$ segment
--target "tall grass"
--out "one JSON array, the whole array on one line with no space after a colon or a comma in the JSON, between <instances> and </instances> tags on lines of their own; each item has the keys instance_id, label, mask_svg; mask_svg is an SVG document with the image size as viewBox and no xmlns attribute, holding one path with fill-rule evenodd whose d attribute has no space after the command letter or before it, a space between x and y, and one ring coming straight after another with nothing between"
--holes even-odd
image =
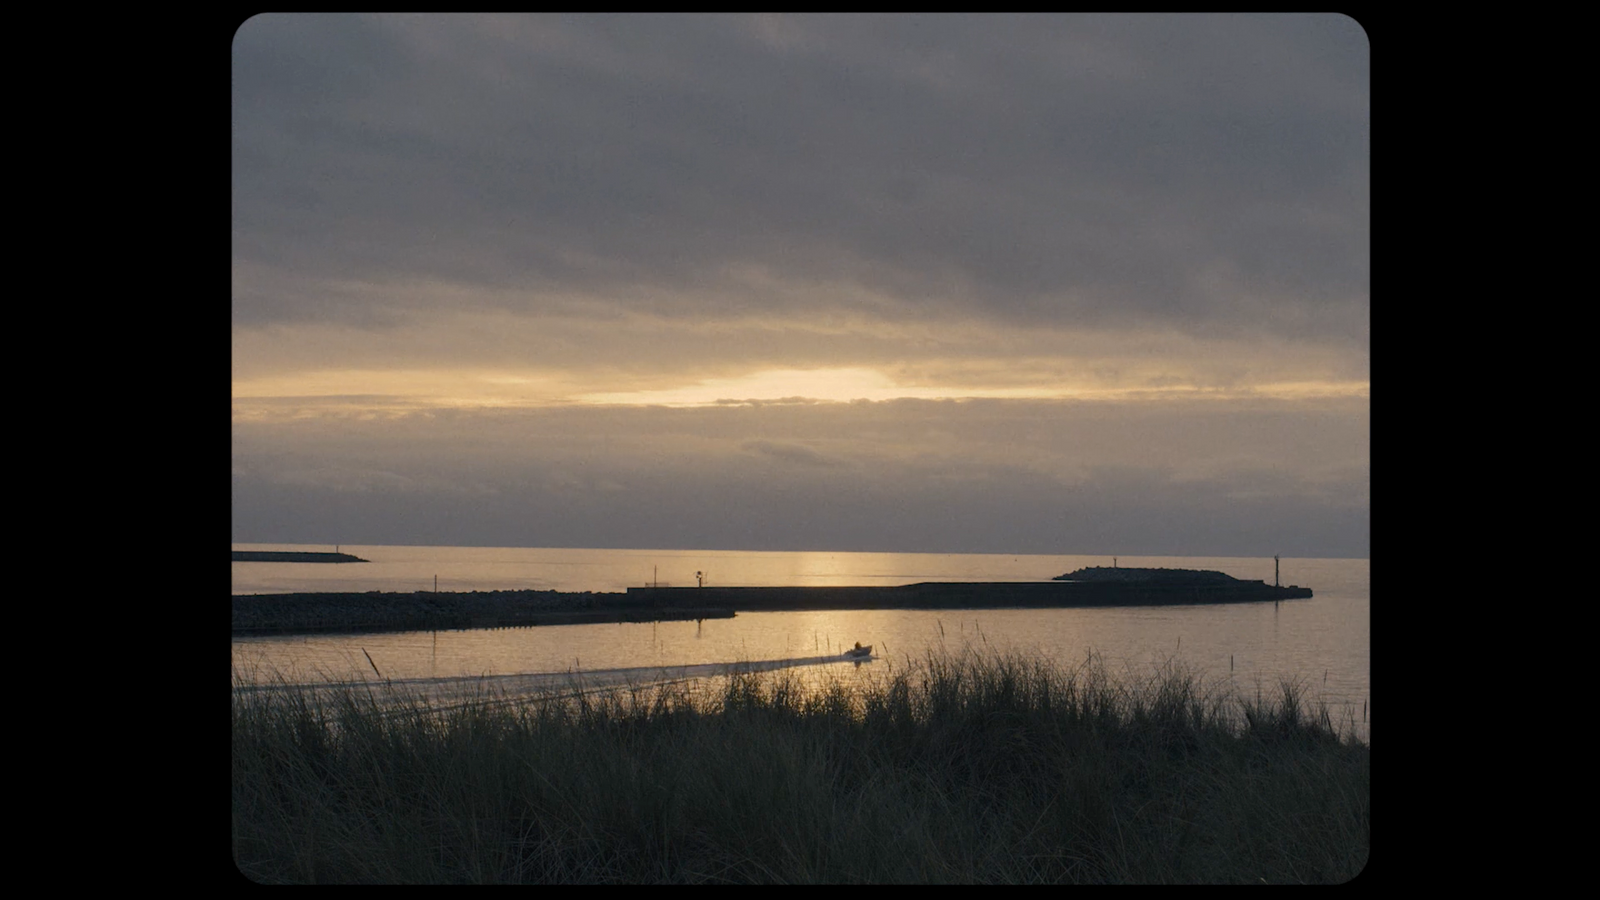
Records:
<instances>
[{"instance_id":1,"label":"tall grass","mask_svg":"<svg viewBox=\"0 0 1600 900\"><path fill-rule=\"evenodd\" d=\"M1293 682L1266 700L1207 689L1199 678L1171 665L1147 678L1112 678L1096 663L1065 671L1035 659L969 653L931 656L907 670L860 685L806 686L790 674L734 675L705 692L683 686L513 700L487 695L448 708L383 688L236 690L232 705L232 835L236 864L247 877L264 882L489 883L617 882L1206 883L1341 882L1364 867L1369 845L1370 749L1335 730L1325 709L1309 710Z\"/></svg>"}]
</instances>

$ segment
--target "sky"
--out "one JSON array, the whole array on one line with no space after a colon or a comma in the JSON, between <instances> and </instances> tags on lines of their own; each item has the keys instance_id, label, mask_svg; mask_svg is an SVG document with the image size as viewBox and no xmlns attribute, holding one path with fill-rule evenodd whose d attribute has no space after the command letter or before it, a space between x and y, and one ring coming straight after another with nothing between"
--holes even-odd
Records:
<instances>
[{"instance_id":1,"label":"sky","mask_svg":"<svg viewBox=\"0 0 1600 900\"><path fill-rule=\"evenodd\" d=\"M1344 15L699 16L259 14L233 37L231 83L232 541L267 543L1233 556L1368 557L1370 513L1370 47L1362 26Z\"/></svg>"}]
</instances>

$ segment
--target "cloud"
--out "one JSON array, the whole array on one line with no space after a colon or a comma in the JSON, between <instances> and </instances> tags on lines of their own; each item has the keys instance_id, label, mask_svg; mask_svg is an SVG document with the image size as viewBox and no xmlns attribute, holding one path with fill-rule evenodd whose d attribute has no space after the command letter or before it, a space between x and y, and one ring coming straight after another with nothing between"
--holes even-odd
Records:
<instances>
[{"instance_id":1,"label":"cloud","mask_svg":"<svg viewBox=\"0 0 1600 900\"><path fill-rule=\"evenodd\" d=\"M725 316L801 303L893 319L965 315L1055 326L1067 320L1098 327L1162 321L1199 334L1242 328L1363 341L1368 277L1366 41L1357 23L1337 16L971 17L389 17L264 15L245 23L234 45L235 322L249 324L326 318L368 323L417 301L404 288L421 282L461 287L464 301L541 314L565 297L663 315Z\"/></svg>"},{"instance_id":2,"label":"cloud","mask_svg":"<svg viewBox=\"0 0 1600 900\"><path fill-rule=\"evenodd\" d=\"M1169 552L1365 553L1368 486L1370 215L1368 41L1354 20L1336 15L700 16L262 14L238 30L232 76L232 349L234 529L237 539L548 545Z\"/></svg>"},{"instance_id":3,"label":"cloud","mask_svg":"<svg viewBox=\"0 0 1600 900\"><path fill-rule=\"evenodd\" d=\"M791 443L778 443L763 441L748 441L741 445L741 449L767 457L780 462L812 467L833 468L842 464L804 445Z\"/></svg>"},{"instance_id":4,"label":"cloud","mask_svg":"<svg viewBox=\"0 0 1600 900\"><path fill-rule=\"evenodd\" d=\"M1252 552L1268 552L1267 536L1282 534L1281 553L1340 555L1365 546L1366 418L1364 402L1346 398L1320 402L1225 401L1208 413L1143 404L980 401L687 408L575 407L517 411L445 412L360 421L306 419L280 425L235 425L235 528L255 540L274 540L289 505L303 507L309 524L342 509L354 542L430 542L492 545L1007 551L1197 553L1246 535ZM383 472L391 476L357 508L348 484L294 477L312 458L327 473ZM1182 546L1186 527L1195 544Z\"/></svg>"},{"instance_id":5,"label":"cloud","mask_svg":"<svg viewBox=\"0 0 1600 900\"><path fill-rule=\"evenodd\" d=\"M954 323L910 322L891 327L853 321L832 324L799 314L710 322L632 315L606 323L556 316L536 317L445 310L410 313L403 327L387 330L302 324L234 332L234 405L260 406L271 398L311 398L320 395L365 395L383 406L522 406L564 402L681 403L915 397L1136 395L1164 391L1280 395L1364 392L1367 376L1365 352L1312 341L1260 341L1237 335L1198 339L1172 330L1091 332L1014 327L978 319Z\"/></svg>"}]
</instances>

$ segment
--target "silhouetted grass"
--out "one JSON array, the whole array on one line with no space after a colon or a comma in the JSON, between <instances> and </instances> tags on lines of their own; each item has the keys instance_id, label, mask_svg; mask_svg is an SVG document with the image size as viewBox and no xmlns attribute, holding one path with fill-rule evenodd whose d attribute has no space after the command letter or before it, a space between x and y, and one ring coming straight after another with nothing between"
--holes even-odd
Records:
<instances>
[{"instance_id":1,"label":"silhouetted grass","mask_svg":"<svg viewBox=\"0 0 1600 900\"><path fill-rule=\"evenodd\" d=\"M235 692L232 705L232 832L236 863L247 876L265 882L493 883L498 882L890 882L1253 883L1345 881L1364 868L1369 846L1370 749L1336 733L1325 710L1308 711L1292 682L1266 702L1205 690L1199 678L1170 666L1147 679L1109 678L1097 664L1064 671L1033 659L969 654L930 656L912 669L859 686L806 687L791 675L734 676L707 692L675 687L513 701L489 696L444 709L382 688Z\"/></svg>"}]
</instances>

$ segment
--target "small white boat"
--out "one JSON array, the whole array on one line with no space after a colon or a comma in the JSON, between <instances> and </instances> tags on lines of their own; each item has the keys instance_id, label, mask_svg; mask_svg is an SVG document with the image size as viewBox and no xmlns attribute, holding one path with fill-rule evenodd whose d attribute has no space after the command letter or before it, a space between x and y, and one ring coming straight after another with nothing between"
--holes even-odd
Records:
<instances>
[{"instance_id":1,"label":"small white boat","mask_svg":"<svg viewBox=\"0 0 1600 900\"><path fill-rule=\"evenodd\" d=\"M870 657L873 648L872 645L861 646L858 642L853 649L846 650L842 655L847 658L856 659L861 659Z\"/></svg>"}]
</instances>

